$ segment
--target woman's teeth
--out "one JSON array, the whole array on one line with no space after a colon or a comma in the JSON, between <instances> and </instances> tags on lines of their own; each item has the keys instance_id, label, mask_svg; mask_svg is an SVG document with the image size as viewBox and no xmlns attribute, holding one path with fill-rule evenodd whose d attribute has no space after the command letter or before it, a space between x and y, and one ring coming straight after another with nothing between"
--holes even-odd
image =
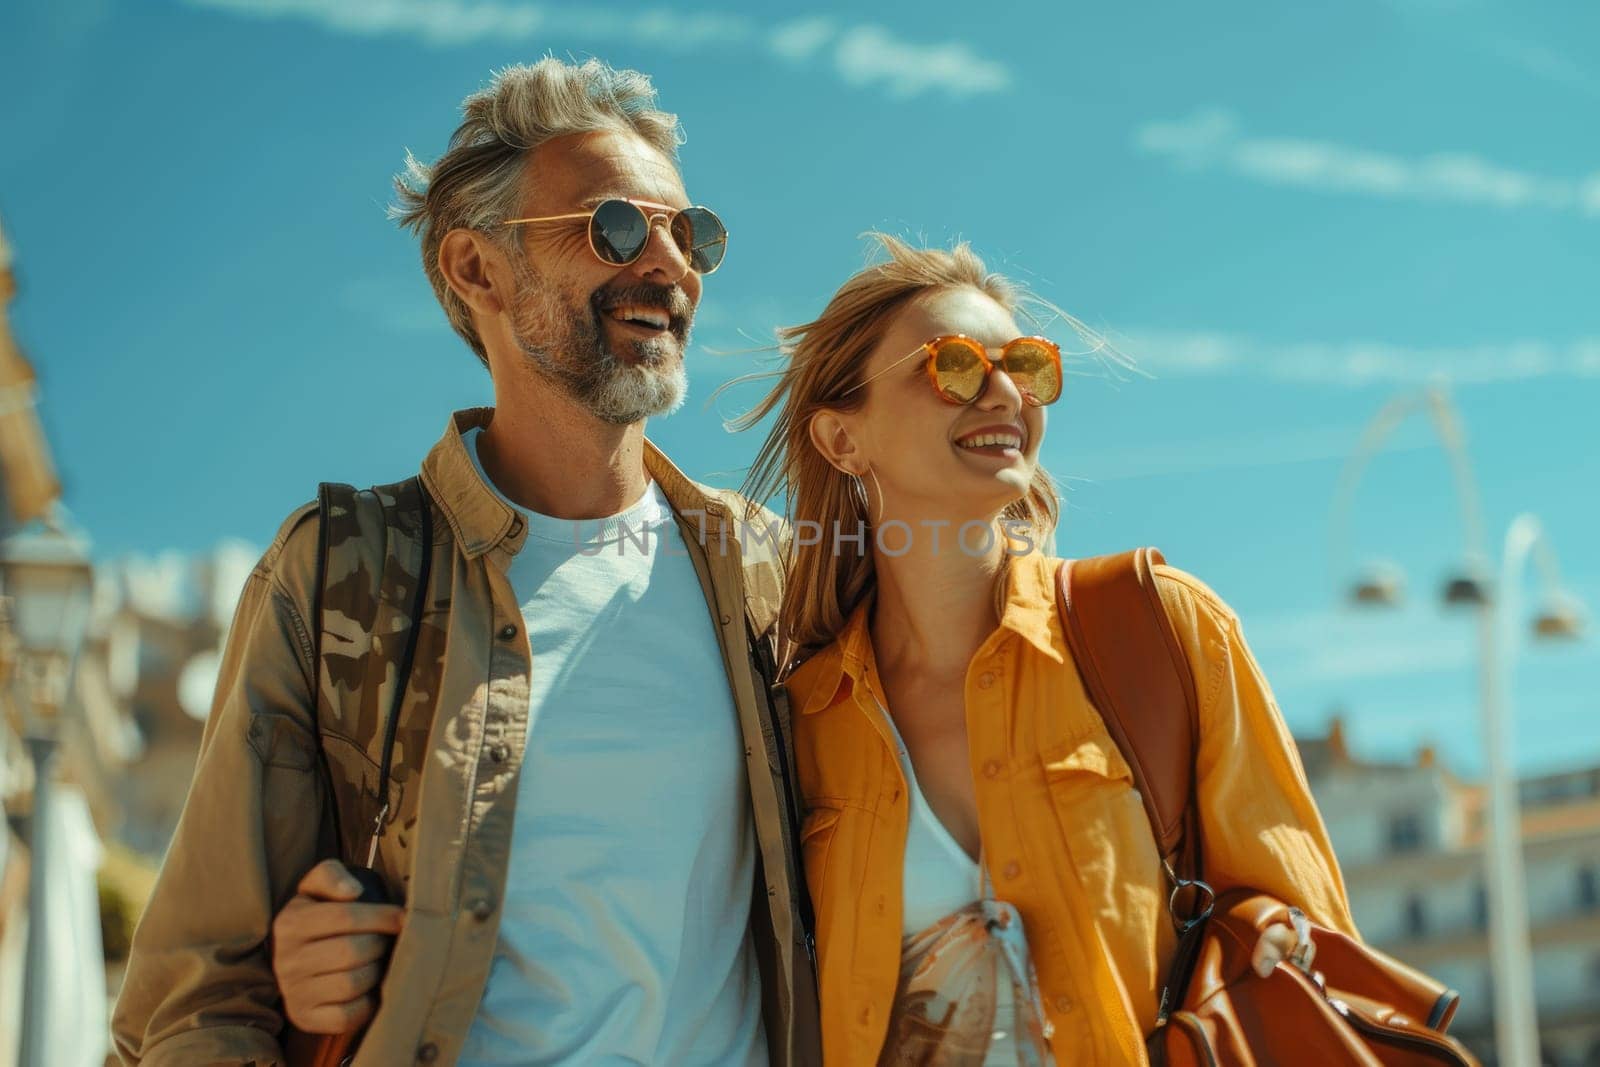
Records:
<instances>
[{"instance_id":1,"label":"woman's teeth","mask_svg":"<svg viewBox=\"0 0 1600 1067\"><path fill-rule=\"evenodd\" d=\"M1022 440L1019 436L1011 434L984 434L959 440L958 444L962 447L969 448L1001 447L1018 448L1022 447Z\"/></svg>"}]
</instances>

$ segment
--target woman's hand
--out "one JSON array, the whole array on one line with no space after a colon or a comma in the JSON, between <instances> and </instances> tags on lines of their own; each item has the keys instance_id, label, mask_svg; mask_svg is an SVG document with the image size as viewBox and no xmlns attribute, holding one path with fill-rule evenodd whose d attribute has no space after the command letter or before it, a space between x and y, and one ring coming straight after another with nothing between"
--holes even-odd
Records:
<instances>
[{"instance_id":1,"label":"woman's hand","mask_svg":"<svg viewBox=\"0 0 1600 1067\"><path fill-rule=\"evenodd\" d=\"M339 1034L354 1030L368 1022L377 1008L374 991L382 976L382 960L394 935L400 932L405 909L389 904L355 903L363 888L337 860L325 860L306 874L297 887L297 895L280 911L273 924L273 965L288 1020L301 1032L313 1034Z\"/></svg>"},{"instance_id":2,"label":"woman's hand","mask_svg":"<svg viewBox=\"0 0 1600 1067\"><path fill-rule=\"evenodd\" d=\"M1290 922L1274 924L1263 931L1253 951L1252 966L1259 976L1266 978L1278 964L1287 961L1308 974L1315 956L1315 945L1311 938L1309 922L1299 908L1290 908Z\"/></svg>"}]
</instances>

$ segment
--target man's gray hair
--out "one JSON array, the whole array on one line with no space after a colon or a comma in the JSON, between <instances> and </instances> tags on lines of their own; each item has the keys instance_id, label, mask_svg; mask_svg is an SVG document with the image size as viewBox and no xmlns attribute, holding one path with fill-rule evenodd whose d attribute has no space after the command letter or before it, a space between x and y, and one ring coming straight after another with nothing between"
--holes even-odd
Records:
<instances>
[{"instance_id":1,"label":"man's gray hair","mask_svg":"<svg viewBox=\"0 0 1600 1067\"><path fill-rule=\"evenodd\" d=\"M635 134L673 160L683 139L676 116L656 108L656 92L648 75L632 70L618 70L595 58L576 65L550 57L533 64L512 66L496 73L489 86L463 101L464 120L451 137L447 150L430 168L407 151L405 171L394 179L398 198L389 215L420 236L422 259L426 274L452 326L487 367L487 353L466 305L449 287L437 264L442 238L454 228L477 229L500 243L511 241L499 223L515 215L521 202L527 154L548 140L566 135L600 131L617 131Z\"/></svg>"}]
</instances>

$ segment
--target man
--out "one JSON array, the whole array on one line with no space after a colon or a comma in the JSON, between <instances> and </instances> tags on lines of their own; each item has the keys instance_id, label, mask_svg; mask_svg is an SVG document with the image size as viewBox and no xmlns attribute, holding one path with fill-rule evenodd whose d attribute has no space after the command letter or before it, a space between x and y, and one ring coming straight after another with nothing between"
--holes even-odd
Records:
<instances>
[{"instance_id":1,"label":"man","mask_svg":"<svg viewBox=\"0 0 1600 1067\"><path fill-rule=\"evenodd\" d=\"M598 1063L815 1064L815 989L789 805L785 727L761 675L739 536L743 499L693 484L644 439L645 420L683 402L685 345L705 274L719 263L725 234L712 214L692 209L675 164L676 118L656 109L649 79L635 72L549 60L508 70L465 103L465 119L432 169L408 160L397 216L420 234L424 266L453 326L492 373L495 408L457 413L420 473L437 542L418 580L421 610L390 789L383 792L375 866L405 908L352 902L359 891L327 853L324 774L363 783L376 797L383 729L318 727L317 700L375 708L399 672L391 627L358 632L330 610L358 611L339 574L321 575L317 506L293 514L245 586L186 809L134 944L113 1027L127 1064L281 1063L284 1023L329 1034L368 1022L355 1063L571 1064ZM331 803L347 860L373 812L335 786Z\"/></svg>"}]
</instances>

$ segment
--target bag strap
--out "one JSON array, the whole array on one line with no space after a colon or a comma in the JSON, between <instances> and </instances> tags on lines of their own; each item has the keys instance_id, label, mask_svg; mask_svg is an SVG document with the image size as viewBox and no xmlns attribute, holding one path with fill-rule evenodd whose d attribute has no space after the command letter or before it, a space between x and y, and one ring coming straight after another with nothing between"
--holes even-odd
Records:
<instances>
[{"instance_id":1,"label":"bag strap","mask_svg":"<svg viewBox=\"0 0 1600 1067\"><path fill-rule=\"evenodd\" d=\"M1128 765L1143 802L1171 889L1168 908L1180 937L1160 1000L1158 1019L1163 1023L1186 994L1215 896L1202 879L1198 809L1194 796L1195 760L1199 737L1197 693L1192 671L1155 584L1154 567L1165 560L1155 548L1141 548L1120 554L1063 562L1057 576L1057 603L1064 634L1083 684ZM1178 900L1187 891L1193 891L1185 915L1179 916Z\"/></svg>"},{"instance_id":2,"label":"bag strap","mask_svg":"<svg viewBox=\"0 0 1600 1067\"><path fill-rule=\"evenodd\" d=\"M1154 548L1143 548L1115 555L1063 562L1058 572L1057 598L1063 629L1084 686L1134 775L1164 863L1187 877L1198 876L1198 857L1188 855L1191 835L1194 765L1198 732L1195 687L1191 670L1156 588L1153 567L1165 561Z\"/></svg>"},{"instance_id":3,"label":"bag strap","mask_svg":"<svg viewBox=\"0 0 1600 1067\"><path fill-rule=\"evenodd\" d=\"M341 819L341 805L326 752L326 738L333 733L355 745L378 764L377 777L371 784L357 783L361 800L369 802L372 831L364 865L372 866L378 840L391 816L389 800L396 735L414 662L431 569L433 538L431 501L418 476L399 483L360 491L349 485L325 482L319 488L319 549L314 593L315 725L318 754L328 786L332 829L341 857L349 860L358 856L357 840L346 836ZM375 713L385 692L388 698L386 715L380 721Z\"/></svg>"}]
</instances>

